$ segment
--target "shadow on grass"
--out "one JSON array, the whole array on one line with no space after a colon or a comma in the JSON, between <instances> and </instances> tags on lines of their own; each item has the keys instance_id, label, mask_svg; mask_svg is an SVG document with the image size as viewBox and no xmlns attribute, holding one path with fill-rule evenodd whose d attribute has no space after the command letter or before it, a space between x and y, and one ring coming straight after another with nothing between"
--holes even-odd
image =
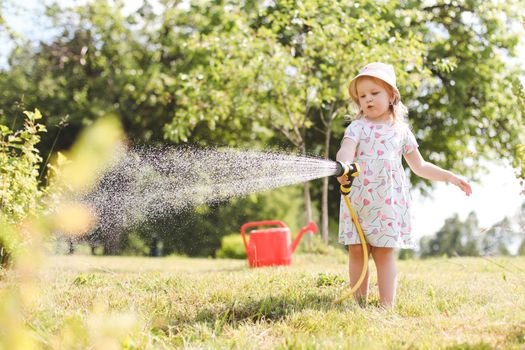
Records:
<instances>
[{"instance_id":1,"label":"shadow on grass","mask_svg":"<svg viewBox=\"0 0 525 350\"><path fill-rule=\"evenodd\" d=\"M208 273L227 272L236 272L249 271L249 267L243 265L241 266L223 267L215 269L211 269L201 270L197 271L200 273Z\"/></svg>"},{"instance_id":2,"label":"shadow on grass","mask_svg":"<svg viewBox=\"0 0 525 350\"><path fill-rule=\"evenodd\" d=\"M273 322L281 320L293 313L306 309L322 310L337 309L343 308L342 306L333 304L334 297L312 293L302 297L268 297L261 299L236 302L211 308L201 309L193 321L198 322L210 322L214 323L218 321L223 324L235 325L235 324L247 321L254 322L265 321L269 321Z\"/></svg>"},{"instance_id":3,"label":"shadow on grass","mask_svg":"<svg viewBox=\"0 0 525 350\"><path fill-rule=\"evenodd\" d=\"M462 344L457 344L446 348L446 350L490 350L497 349L497 348L493 346L486 343L482 343L468 344L464 343Z\"/></svg>"},{"instance_id":4,"label":"shadow on grass","mask_svg":"<svg viewBox=\"0 0 525 350\"><path fill-rule=\"evenodd\" d=\"M240 301L236 301L212 305L201 309L194 317L184 317L173 319L167 324L158 325L151 331L174 335L174 329L180 330L186 326L197 324L206 324L219 334L225 326L236 327L247 322L249 323L268 322L278 322L286 319L287 317L303 310L313 310L326 311L334 309L340 310L348 308L348 303L338 304L332 302L336 299L331 295L323 295L318 292L313 292L308 294L299 296L287 296L267 297L260 299L253 299L249 297Z\"/></svg>"}]
</instances>

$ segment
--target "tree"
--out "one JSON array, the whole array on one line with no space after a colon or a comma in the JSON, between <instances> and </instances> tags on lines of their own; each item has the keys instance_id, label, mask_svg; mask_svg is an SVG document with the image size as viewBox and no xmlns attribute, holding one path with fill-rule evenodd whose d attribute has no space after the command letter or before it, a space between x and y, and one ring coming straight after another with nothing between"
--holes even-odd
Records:
<instances>
[{"instance_id":1,"label":"tree","mask_svg":"<svg viewBox=\"0 0 525 350\"><path fill-rule=\"evenodd\" d=\"M307 154L311 150L323 150L324 156L328 159L333 121L347 112L348 99L344 88L348 79L365 62L384 58L383 53L388 50L388 59L403 66L416 75L425 76L420 70L423 48L415 33L402 37L398 35L391 36L392 23L381 18L383 12L393 10L391 5L377 5L372 1L362 1L361 6L349 7L342 1L331 2L317 1L297 2L290 1L267 5L261 5L257 14L247 22L240 18L236 22L236 28L226 32L214 32L199 38L202 46L207 48L208 63L197 70L188 81L185 91L190 91L186 109L179 110L180 118L191 118L193 114L221 116L220 120L244 118L249 120L255 125L266 125L283 136L300 154ZM317 127L325 135L323 145L309 145L306 132L319 120L323 123ZM323 237L328 244L328 178L323 183ZM304 183L307 218L311 219L309 183ZM401 72L399 80L404 81L407 75ZM411 86L421 79L413 79Z\"/></svg>"},{"instance_id":2,"label":"tree","mask_svg":"<svg viewBox=\"0 0 525 350\"><path fill-rule=\"evenodd\" d=\"M511 0L502 4L478 0L436 1L423 7L419 1L360 1L350 4L345 1L322 2L318 0L266 2L247 1L243 2L223 1L191 2L185 7L177 1L163 1L154 9L147 1L135 14L123 15L121 2L111 3L104 0L93 0L84 5L71 8L51 6L47 13L60 33L49 42L35 45L20 41L10 57L9 68L0 73L0 121L21 113L20 106L41 107L49 131L42 141L42 155L46 158L56 133L54 127L66 115L70 116L70 127L61 134L57 149L64 148L71 144L80 129L109 111L121 118L127 135L140 143L159 143L164 142L258 148L283 147L294 152L332 155L344 129L343 115L352 113L347 104L346 84L360 66L373 59L394 63L403 100L410 109L410 122L414 127L424 156L439 165L469 175L474 174L479 166L477 159L510 159L524 178L523 147L524 143L523 87L516 77L523 71L507 66L501 52L513 58L520 35L511 25L520 19L523 1ZM327 178L320 193L325 240L327 236L327 208L336 215L339 202L337 192L327 193ZM419 178L412 176L412 182L421 184ZM310 191L305 189L306 203Z\"/></svg>"},{"instance_id":3,"label":"tree","mask_svg":"<svg viewBox=\"0 0 525 350\"><path fill-rule=\"evenodd\" d=\"M512 241L514 235L509 218L506 217L492 226L486 231L483 234L481 241L480 254L483 255L510 255L509 247Z\"/></svg>"},{"instance_id":4,"label":"tree","mask_svg":"<svg viewBox=\"0 0 525 350\"><path fill-rule=\"evenodd\" d=\"M522 239L520 246L518 250L518 255L525 255L525 202L524 202L516 214L516 220L517 226L519 231L517 232L518 236L521 236L521 241Z\"/></svg>"},{"instance_id":5,"label":"tree","mask_svg":"<svg viewBox=\"0 0 525 350\"><path fill-rule=\"evenodd\" d=\"M524 239L521 244L518 250L518 255L523 256L525 255L525 239Z\"/></svg>"},{"instance_id":6,"label":"tree","mask_svg":"<svg viewBox=\"0 0 525 350\"><path fill-rule=\"evenodd\" d=\"M517 1L502 5L475 1L453 2L437 2L435 6L421 8L419 2L405 2L400 6L391 1L383 5L362 1L357 9L350 9L341 2L323 3L321 10L316 0L301 3L283 2L264 7L249 27L239 19L239 29L226 35L212 33L204 37L215 79L212 91L213 103L201 106L201 112L228 117L239 112L258 125L265 124L280 132L301 151L307 147L305 132L319 120L318 127L326 132L323 142L326 151L333 119L346 110L343 85L359 66L370 60L388 58L395 62L404 99L412 109L411 116L426 157L439 165L471 175L480 167L473 159L484 158L517 157L517 147L523 140L523 113L511 107L520 101L512 87L518 83L514 78L518 70L507 68L496 50L506 49L511 57L518 41L517 32L509 30L509 23L517 20L516 11L521 3ZM209 80L201 67L191 85L199 98L206 94ZM490 91L495 86L506 93L495 94ZM307 149L322 150L318 143ZM431 78L426 74L425 65L430 68ZM423 43L426 49L423 53L418 51ZM401 38L413 38L410 42L403 42ZM491 148L485 141L488 132ZM501 12L509 22L501 20ZM324 190L323 204L327 197ZM188 104L195 107L190 98Z\"/></svg>"},{"instance_id":7,"label":"tree","mask_svg":"<svg viewBox=\"0 0 525 350\"><path fill-rule=\"evenodd\" d=\"M455 256L478 256L479 252L475 235L479 231L477 215L472 211L468 216L465 222L461 222L457 214L446 220L442 228L436 233L434 237L426 237L420 241L421 255L422 258L446 255L450 257Z\"/></svg>"},{"instance_id":8,"label":"tree","mask_svg":"<svg viewBox=\"0 0 525 350\"><path fill-rule=\"evenodd\" d=\"M508 65L504 56L515 57L517 45L524 35L517 29L522 19L525 2L521 0L501 2L474 0L449 1L441 0L421 8L420 1L407 1L403 7L414 9L413 15L401 19L411 26L417 26L425 39L428 50L425 60L427 66L432 72L433 79L424 82L416 99L409 103L410 117L423 147L422 152L426 158L446 168L450 168L473 178L481 166L479 159L497 160L502 159L512 160L522 178L525 173L524 162L519 163L519 145L525 144L525 116L523 107L523 87L518 78L524 74L523 67Z\"/></svg>"}]
</instances>

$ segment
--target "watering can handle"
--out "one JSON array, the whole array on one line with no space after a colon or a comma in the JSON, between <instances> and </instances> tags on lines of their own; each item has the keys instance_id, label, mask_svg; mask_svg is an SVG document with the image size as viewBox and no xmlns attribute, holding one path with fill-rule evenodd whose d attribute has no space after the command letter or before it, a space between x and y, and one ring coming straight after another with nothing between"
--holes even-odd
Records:
<instances>
[{"instance_id":1,"label":"watering can handle","mask_svg":"<svg viewBox=\"0 0 525 350\"><path fill-rule=\"evenodd\" d=\"M274 226L276 225L283 228L287 227L284 223L284 222L277 220L267 220L263 221L258 221L246 223L241 226L241 233L246 251L247 253L248 251L248 245L245 232L248 228L252 227L265 226L270 226L268 225Z\"/></svg>"}]
</instances>

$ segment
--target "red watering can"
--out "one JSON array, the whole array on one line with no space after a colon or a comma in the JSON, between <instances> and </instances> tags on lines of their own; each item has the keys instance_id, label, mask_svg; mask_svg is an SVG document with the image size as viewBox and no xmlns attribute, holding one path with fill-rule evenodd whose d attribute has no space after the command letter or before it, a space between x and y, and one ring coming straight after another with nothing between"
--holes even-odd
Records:
<instances>
[{"instance_id":1,"label":"red watering can","mask_svg":"<svg viewBox=\"0 0 525 350\"><path fill-rule=\"evenodd\" d=\"M272 266L279 265L291 265L292 254L295 250L303 234L308 231L315 233L318 231L317 225L311 220L307 226L302 228L293 242L291 240L291 235L290 230L282 221L272 220L267 221L260 221L245 223L241 228L241 233L246 250L250 267ZM279 227L276 227L249 231L250 239L248 244L246 237L245 230L251 227L266 226L271 225Z\"/></svg>"}]
</instances>

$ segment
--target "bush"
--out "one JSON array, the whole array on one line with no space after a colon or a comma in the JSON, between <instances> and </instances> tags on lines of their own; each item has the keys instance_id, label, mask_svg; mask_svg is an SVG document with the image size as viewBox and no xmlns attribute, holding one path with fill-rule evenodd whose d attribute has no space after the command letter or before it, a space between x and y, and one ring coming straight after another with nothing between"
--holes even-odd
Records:
<instances>
[{"instance_id":1,"label":"bush","mask_svg":"<svg viewBox=\"0 0 525 350\"><path fill-rule=\"evenodd\" d=\"M36 210L43 192L38 187L38 179L40 164L42 159L36 146L40 141L39 133L46 131L45 126L38 124L37 120L43 118L37 108L34 112L24 112L26 118L24 122L24 128L15 132L5 125L0 125L0 212L5 215L8 220L13 223L18 223L30 213Z\"/></svg>"},{"instance_id":2,"label":"bush","mask_svg":"<svg viewBox=\"0 0 525 350\"><path fill-rule=\"evenodd\" d=\"M222 237L221 242L221 248L216 251L216 257L219 258L245 259L247 256L245 247L243 241L242 236L238 233L233 233L235 234L230 234Z\"/></svg>"},{"instance_id":3,"label":"bush","mask_svg":"<svg viewBox=\"0 0 525 350\"><path fill-rule=\"evenodd\" d=\"M10 225L4 217L0 213L0 267L8 267L12 262L13 254L18 246L20 245L20 236L16 230Z\"/></svg>"},{"instance_id":4,"label":"bush","mask_svg":"<svg viewBox=\"0 0 525 350\"><path fill-rule=\"evenodd\" d=\"M40 200L44 191L38 187L38 179L40 164L42 159L36 146L40 140L39 132L46 132L45 127L36 121L43 117L37 109L33 112L24 112L25 117L23 130L13 131L5 125L0 125L0 218L2 222L0 230L0 266L5 266L9 264L14 252L20 244L19 239L7 226L18 224L25 218L38 210L41 205Z\"/></svg>"},{"instance_id":5,"label":"bush","mask_svg":"<svg viewBox=\"0 0 525 350\"><path fill-rule=\"evenodd\" d=\"M136 231L132 231L122 238L126 241L121 244L125 247L122 252L122 255L141 256L146 256L150 255L150 248L145 240L141 238L140 234Z\"/></svg>"}]
</instances>

